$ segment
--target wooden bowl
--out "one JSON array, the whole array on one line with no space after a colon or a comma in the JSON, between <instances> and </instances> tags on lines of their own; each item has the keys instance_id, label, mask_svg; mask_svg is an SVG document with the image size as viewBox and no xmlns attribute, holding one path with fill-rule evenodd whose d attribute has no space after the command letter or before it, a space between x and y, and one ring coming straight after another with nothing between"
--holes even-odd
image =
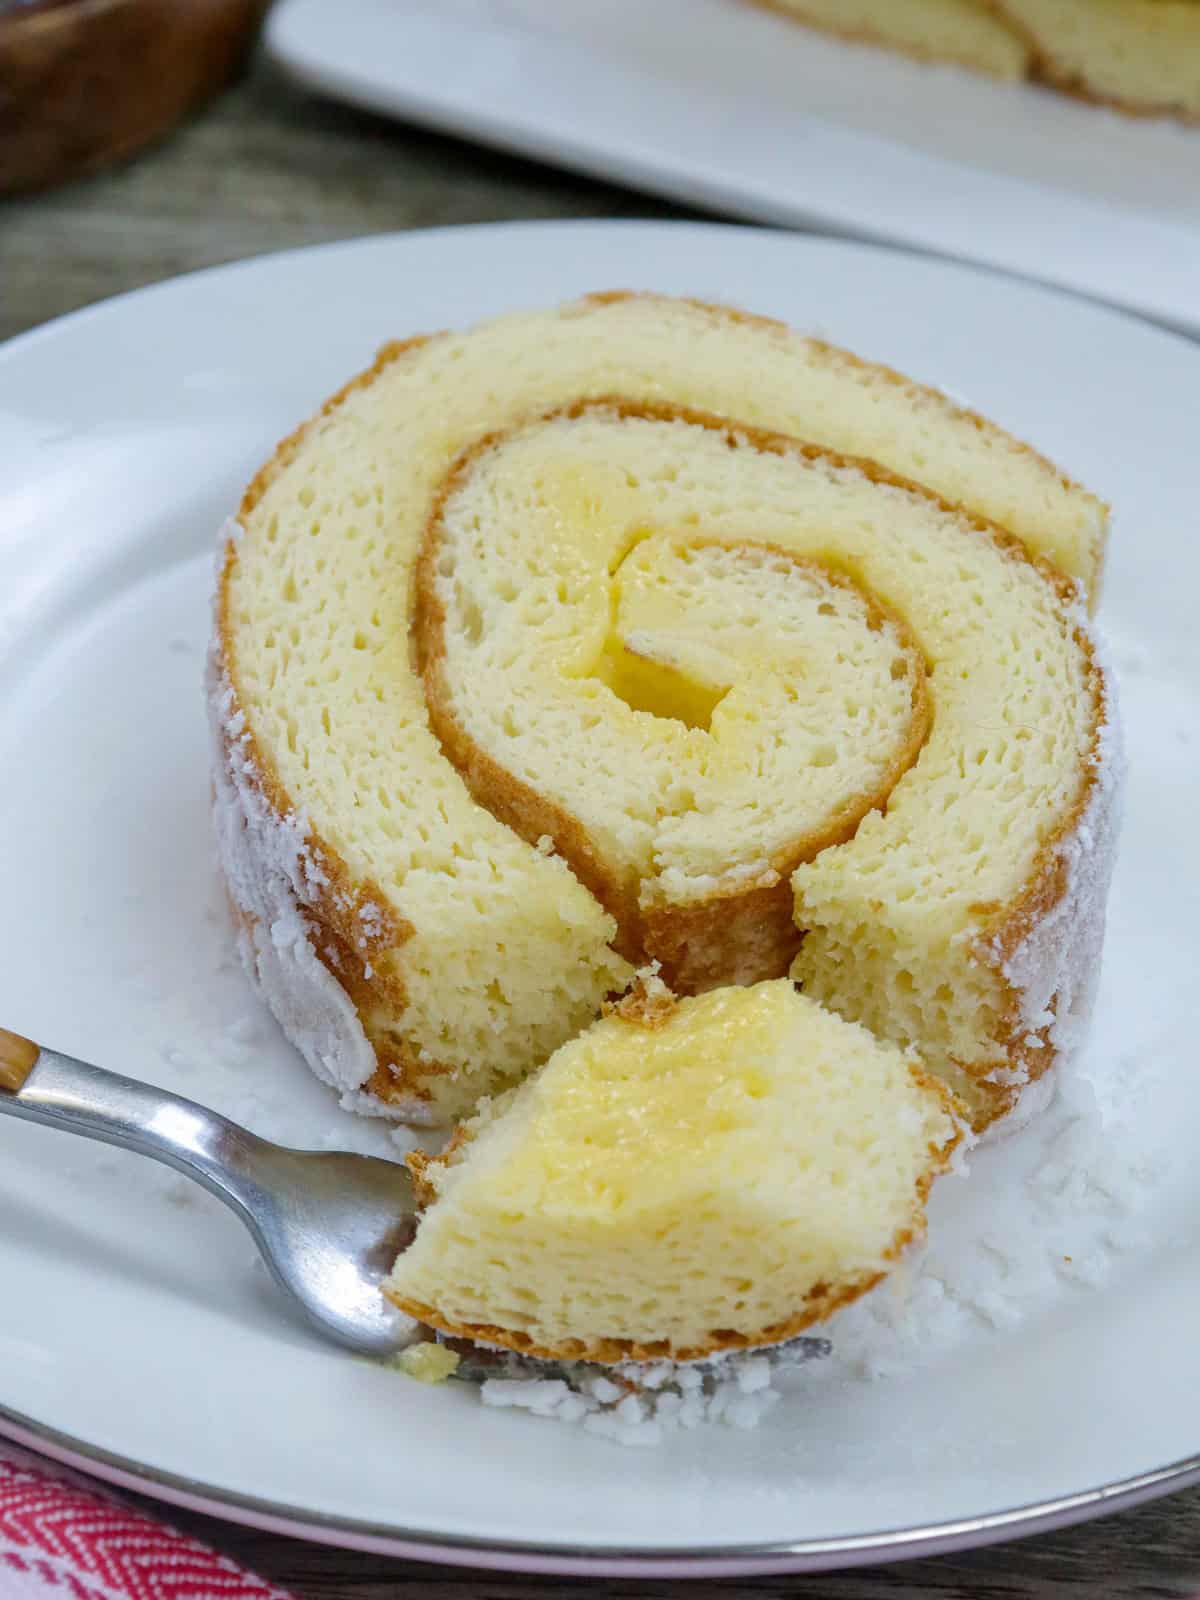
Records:
<instances>
[{"instance_id":1,"label":"wooden bowl","mask_svg":"<svg viewBox=\"0 0 1200 1600\"><path fill-rule=\"evenodd\" d=\"M0 194L54 184L124 159L163 134L232 78L252 41L268 0L0 0Z\"/></svg>"}]
</instances>

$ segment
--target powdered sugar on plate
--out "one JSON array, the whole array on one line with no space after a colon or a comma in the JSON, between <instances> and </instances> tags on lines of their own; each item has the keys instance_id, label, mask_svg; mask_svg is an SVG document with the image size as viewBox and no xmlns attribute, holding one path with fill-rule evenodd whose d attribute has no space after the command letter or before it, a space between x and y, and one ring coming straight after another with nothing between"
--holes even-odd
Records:
<instances>
[{"instance_id":1,"label":"powdered sugar on plate","mask_svg":"<svg viewBox=\"0 0 1200 1600\"><path fill-rule=\"evenodd\" d=\"M930 1202L928 1242L870 1295L841 1312L820 1330L834 1342L826 1373L813 1373L814 1380L887 1378L932 1365L964 1343L1002 1336L1063 1298L1106 1281L1121 1257L1145 1247L1148 1235L1142 1216L1162 1167L1155 1152L1139 1140L1127 1116L1113 1116L1111 1099L1092 1076L1098 1057L1065 1062L1048 1082L1049 1105L1030 1123L972 1152L968 1182L953 1174L938 1185Z\"/></svg>"},{"instance_id":2,"label":"powdered sugar on plate","mask_svg":"<svg viewBox=\"0 0 1200 1600\"><path fill-rule=\"evenodd\" d=\"M460 1366L460 1375L480 1381L482 1403L493 1408L516 1409L568 1423L579 1423L589 1433L630 1445L654 1445L668 1433L718 1422L740 1429L754 1428L782 1396L775 1378L829 1354L825 1340L802 1338L768 1350L734 1353L696 1363L623 1363L606 1369L588 1363L546 1364L499 1352L473 1369L469 1359Z\"/></svg>"}]
</instances>

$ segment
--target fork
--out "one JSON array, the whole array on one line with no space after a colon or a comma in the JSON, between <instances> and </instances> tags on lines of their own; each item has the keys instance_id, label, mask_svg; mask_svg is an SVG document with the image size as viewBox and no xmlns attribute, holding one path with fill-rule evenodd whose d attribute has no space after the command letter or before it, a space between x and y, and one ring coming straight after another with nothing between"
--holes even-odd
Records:
<instances>
[{"instance_id":1,"label":"fork","mask_svg":"<svg viewBox=\"0 0 1200 1600\"><path fill-rule=\"evenodd\" d=\"M129 1149L177 1169L225 1202L243 1220L277 1283L321 1333L361 1354L389 1356L402 1345L411 1324L381 1293L380 1284L415 1233L416 1206L409 1173L398 1163L358 1154L302 1151L271 1144L218 1114L191 1101L43 1047L0 1028L0 1112Z\"/></svg>"}]
</instances>

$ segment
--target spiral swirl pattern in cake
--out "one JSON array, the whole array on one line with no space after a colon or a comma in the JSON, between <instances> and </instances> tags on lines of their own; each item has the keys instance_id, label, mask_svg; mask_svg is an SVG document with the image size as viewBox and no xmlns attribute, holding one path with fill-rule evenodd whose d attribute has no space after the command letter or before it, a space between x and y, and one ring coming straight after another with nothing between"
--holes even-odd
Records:
<instances>
[{"instance_id":1,"label":"spiral swirl pattern in cake","mask_svg":"<svg viewBox=\"0 0 1200 1600\"><path fill-rule=\"evenodd\" d=\"M227 543L219 589L213 685L220 849L248 960L277 1016L315 1070L357 1108L438 1122L469 1114L482 1096L516 1083L587 1026L648 961L681 993L792 975L812 1000L921 1056L985 1127L1073 1041L1098 961L1115 819L1113 706L1078 594L1096 595L1107 525L1104 507L1027 447L936 393L762 318L658 296L607 295L391 347L278 451L248 490Z\"/></svg>"}]
</instances>

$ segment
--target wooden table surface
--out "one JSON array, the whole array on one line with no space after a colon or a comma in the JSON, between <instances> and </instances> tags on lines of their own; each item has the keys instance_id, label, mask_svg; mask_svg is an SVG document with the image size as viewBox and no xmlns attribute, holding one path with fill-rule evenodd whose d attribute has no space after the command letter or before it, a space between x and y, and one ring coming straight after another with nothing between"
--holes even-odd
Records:
<instances>
[{"instance_id":1,"label":"wooden table surface","mask_svg":"<svg viewBox=\"0 0 1200 1600\"><path fill-rule=\"evenodd\" d=\"M687 216L655 201L323 102L295 89L260 62L246 79L184 129L130 167L56 192L0 204L0 338L9 336L77 307L187 270L272 250L394 229L515 218ZM982 1600L986 1597L1140 1597L1200 1594L1200 1489L1098 1523L985 1551L840 1574L720 1582L593 1581L590 1592L599 1597L793 1594L855 1600L892 1596ZM582 1580L527 1579L399 1562L301 1543L192 1516L174 1519L309 1600L380 1600L436 1593L450 1600L519 1600L571 1587Z\"/></svg>"}]
</instances>

